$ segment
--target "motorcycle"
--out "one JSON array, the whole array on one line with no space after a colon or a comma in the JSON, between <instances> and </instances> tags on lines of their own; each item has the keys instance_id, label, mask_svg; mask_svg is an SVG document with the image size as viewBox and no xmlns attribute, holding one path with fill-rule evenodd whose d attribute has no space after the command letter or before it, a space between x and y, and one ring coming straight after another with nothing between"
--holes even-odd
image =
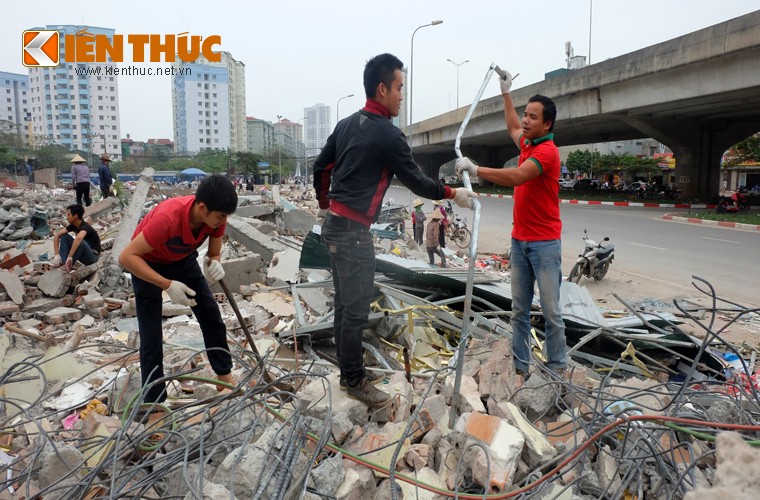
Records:
<instances>
[{"instance_id":1,"label":"motorcycle","mask_svg":"<svg viewBox=\"0 0 760 500\"><path fill-rule=\"evenodd\" d=\"M614 245L610 244L602 247L602 243L597 243L589 238L585 229L583 238L585 247L583 251L579 256L568 277L568 281L579 282L582 276L593 277L595 281L602 280L607 273L610 264L614 258ZM605 237L603 242L609 241L609 237Z\"/></svg>"},{"instance_id":2,"label":"motorcycle","mask_svg":"<svg viewBox=\"0 0 760 500\"><path fill-rule=\"evenodd\" d=\"M715 209L716 213L725 213L732 214L748 212L751 208L747 200L746 191L741 189L729 196L721 195L718 203Z\"/></svg>"},{"instance_id":3,"label":"motorcycle","mask_svg":"<svg viewBox=\"0 0 760 500\"><path fill-rule=\"evenodd\" d=\"M467 248L471 241L471 233L467 226L467 222L466 217L462 218L459 214L454 213L451 201L446 202L445 210L447 215L448 223L446 227L446 237L450 240L454 242L456 246L462 249Z\"/></svg>"}]
</instances>

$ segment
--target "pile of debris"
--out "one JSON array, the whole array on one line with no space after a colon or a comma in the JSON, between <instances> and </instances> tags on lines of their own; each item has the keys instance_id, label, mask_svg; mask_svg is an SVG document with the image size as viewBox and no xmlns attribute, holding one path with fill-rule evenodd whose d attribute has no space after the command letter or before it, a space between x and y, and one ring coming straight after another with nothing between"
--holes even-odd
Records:
<instances>
[{"instance_id":1,"label":"pile of debris","mask_svg":"<svg viewBox=\"0 0 760 500\"><path fill-rule=\"evenodd\" d=\"M677 302L676 311L646 311L619 298L624 310L610 315L599 310L582 287L563 282L562 299L571 363L565 379L543 368L541 307L535 304L534 373L520 389L514 391L509 292L502 258L485 258L475 275L470 318L463 318L467 257L447 269L431 267L412 245L378 231L376 297L365 335L365 364L385 376L381 388L393 396L386 407L371 410L340 391L332 335L332 282L328 271L299 265L321 260L312 244L315 204L300 188L276 187L241 196L237 214L229 220L222 260L235 305L214 285L229 337L238 385L219 392L204 352L201 330L190 309L164 302L164 363L170 398L163 404L145 404L140 382L137 325L129 280L116 263L116 255L127 244L140 217L164 197L150 189L150 172L145 173L125 211L114 197L96 203L86 212L103 236L105 250L98 263L68 272L50 268L51 238L4 243L0 276L0 353L0 498L379 498L694 498L721 494L748 499L756 490L758 454L749 447L758 443L760 404L754 352L746 353L723 341L709 320L718 313L732 321L757 321L757 313L735 306L715 310L690 302ZM14 201L4 210L27 214L42 207L52 232L65 223L62 214L72 195L53 190L18 195L6 189L0 199ZM684 331L684 321L704 329L702 341ZM455 388L455 367L462 366L461 387ZM465 342L464 359L457 359L459 342ZM250 346L242 326L254 332Z\"/></svg>"}]
</instances>

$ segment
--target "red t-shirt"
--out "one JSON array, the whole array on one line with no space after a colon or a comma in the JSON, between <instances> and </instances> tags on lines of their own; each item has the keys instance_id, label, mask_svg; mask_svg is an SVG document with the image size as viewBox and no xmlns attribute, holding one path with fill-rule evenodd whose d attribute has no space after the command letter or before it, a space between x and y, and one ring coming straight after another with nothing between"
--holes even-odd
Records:
<instances>
[{"instance_id":1,"label":"red t-shirt","mask_svg":"<svg viewBox=\"0 0 760 500\"><path fill-rule=\"evenodd\" d=\"M226 224L222 224L219 228L214 229L204 224L196 236L190 228L190 211L195 199L194 195L170 198L161 203L148 213L138 225L133 235L133 239L142 232L146 242L154 249L149 253L142 256L148 261L163 264L179 261L194 252L205 240L207 236L219 238L224 235Z\"/></svg>"},{"instance_id":2,"label":"red t-shirt","mask_svg":"<svg viewBox=\"0 0 760 500\"><path fill-rule=\"evenodd\" d=\"M531 141L520 136L520 151L519 163L520 167L526 160L533 161L541 171L540 175L519 186L515 186L514 193L513 225L512 237L522 241L542 241L560 239L562 226L560 216L559 199L560 157L558 149L553 141L553 133Z\"/></svg>"}]
</instances>

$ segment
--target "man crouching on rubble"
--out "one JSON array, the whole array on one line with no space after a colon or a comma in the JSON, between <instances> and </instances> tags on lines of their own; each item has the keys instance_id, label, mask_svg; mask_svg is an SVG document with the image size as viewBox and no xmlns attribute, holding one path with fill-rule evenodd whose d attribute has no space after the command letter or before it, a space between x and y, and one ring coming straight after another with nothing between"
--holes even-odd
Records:
<instances>
[{"instance_id":1,"label":"man crouching on rubble","mask_svg":"<svg viewBox=\"0 0 760 500\"><path fill-rule=\"evenodd\" d=\"M417 195L432 199L450 198L463 208L471 208L472 191L451 188L425 175L413 160L411 149L402 131L391 123L391 117L398 116L402 99L403 63L392 54L383 54L370 59L365 66L363 80L367 100L365 107L339 122L323 148L314 165L314 186L319 202L318 220L323 220L322 237L329 251L335 294L334 336L340 372L340 384L350 397L373 407L383 406L391 400L389 395L373 386L363 366L362 351L362 331L367 325L371 302L374 292L375 252L369 227L377 218L385 195L394 176Z\"/></svg>"},{"instance_id":2,"label":"man crouching on rubble","mask_svg":"<svg viewBox=\"0 0 760 500\"><path fill-rule=\"evenodd\" d=\"M119 256L119 262L132 276L140 338L140 361L143 386L148 386L145 402L161 402L166 399L165 382L157 382L164 377L161 316L162 310L162 291L166 291L170 299L177 304L191 307L200 325L209 361L219 380L231 384L235 383L231 375L232 361L226 338L226 330L218 306L211 293L207 279L212 282L222 279L225 273L220 262L222 242L227 216L235 212L237 205L237 195L231 182L223 176L212 175L201 182L195 195L172 198L161 203L148 213L138 225L131 241ZM209 242L202 273L197 261L197 249L209 236Z\"/></svg>"},{"instance_id":3,"label":"man crouching on rubble","mask_svg":"<svg viewBox=\"0 0 760 500\"><path fill-rule=\"evenodd\" d=\"M74 264L79 261L86 265L94 264L98 259L102 250L99 236L96 230L89 224L83 221L85 211L83 205L73 204L66 207L66 217L68 224L65 228L61 228L54 236L53 242L55 255L51 263L54 268L64 264L67 271L73 270ZM71 237L70 232L76 233L76 237Z\"/></svg>"}]
</instances>

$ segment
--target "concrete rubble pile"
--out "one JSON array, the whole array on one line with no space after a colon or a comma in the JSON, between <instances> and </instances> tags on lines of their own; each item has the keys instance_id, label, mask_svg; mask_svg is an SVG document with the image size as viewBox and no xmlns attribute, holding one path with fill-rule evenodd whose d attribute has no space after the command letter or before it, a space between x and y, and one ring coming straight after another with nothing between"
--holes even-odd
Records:
<instances>
[{"instance_id":1,"label":"concrete rubble pile","mask_svg":"<svg viewBox=\"0 0 760 500\"><path fill-rule=\"evenodd\" d=\"M115 263L117 251L128 242L138 219L164 196L138 184L128 208L112 197L87 209L107 248L96 264L67 272L50 268L52 238L3 240L0 301L0 499L25 498L322 498L357 499L520 498L590 499L595 498L754 498L760 455L749 446L758 443L760 405L753 361L707 328L704 342L684 339L678 323L699 317L704 326L717 311L692 305L681 315L662 321L627 314L634 326L586 310L567 315L572 362L564 379L541 367L541 312L536 313L533 373L522 388L515 390L508 309L493 298L503 282L503 258L485 256L469 329L459 392L454 389L457 352L463 326L461 283L466 257L451 252L453 269L437 269L424 264L427 256L402 239L378 238L377 296L365 335L366 365L386 376L379 387L393 396L390 405L372 410L340 391L332 338L332 282L326 270L298 268L305 239L314 225L315 201L303 188L278 186L240 195L239 211L229 219L222 261L230 288L261 359L247 343L231 304L217 284L213 286L228 331L238 385L218 392L204 352L201 330L190 309L164 302L164 357L170 396L165 405L142 405L135 309L129 281ZM72 194L61 191L0 191L1 219L44 210L52 233L66 221L61 215ZM757 322L757 314L741 308L719 313L732 321ZM569 303L582 300L575 284L565 291ZM718 344L731 355L716 366Z\"/></svg>"}]
</instances>

